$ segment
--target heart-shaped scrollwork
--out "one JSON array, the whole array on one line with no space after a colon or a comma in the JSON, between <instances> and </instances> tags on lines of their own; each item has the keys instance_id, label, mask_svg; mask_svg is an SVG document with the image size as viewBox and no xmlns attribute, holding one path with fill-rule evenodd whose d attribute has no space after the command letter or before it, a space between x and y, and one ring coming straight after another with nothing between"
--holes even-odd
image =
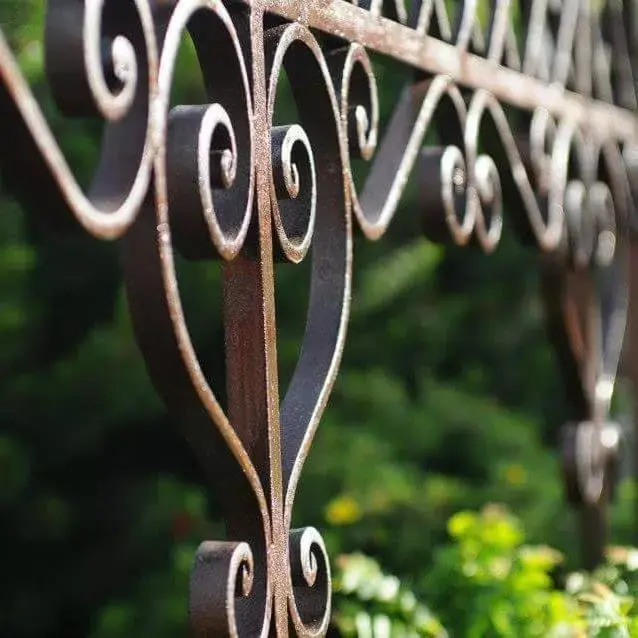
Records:
<instances>
[{"instance_id":1,"label":"heart-shaped scrollwork","mask_svg":"<svg viewBox=\"0 0 638 638\"><path fill-rule=\"evenodd\" d=\"M551 258L546 261L543 273L544 288L550 323L573 413L571 422L563 430L563 465L567 494L570 501L580 506L595 507L609 499L614 487L616 462L618 457L619 433L610 419L611 404L620 363L629 306L629 218L633 205L629 184L619 149L613 144L596 145L567 124L556 131L557 146L570 149L578 160L561 164L575 171L568 177L564 203L566 230L561 259Z\"/></svg>"}]
</instances>

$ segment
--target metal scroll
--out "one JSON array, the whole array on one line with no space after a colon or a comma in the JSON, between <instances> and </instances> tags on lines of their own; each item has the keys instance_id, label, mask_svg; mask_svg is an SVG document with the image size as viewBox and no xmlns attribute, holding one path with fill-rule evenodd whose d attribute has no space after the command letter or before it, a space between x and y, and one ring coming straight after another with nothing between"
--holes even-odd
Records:
<instances>
[{"instance_id":1,"label":"metal scroll","mask_svg":"<svg viewBox=\"0 0 638 638\"><path fill-rule=\"evenodd\" d=\"M349 2L337 0L49 0L45 38L47 74L57 105L68 116L96 115L105 121L100 161L88 191L80 188L6 42L0 33L0 156L4 172L27 203L34 178L49 195L51 217L70 213L95 237L120 239L131 309L139 342L158 391L178 417L224 504L230 540L201 545L192 577L191 620L197 636L324 635L330 618L330 568L323 541L315 528L290 529L297 482L335 379L346 337L353 256L353 225L371 239L379 239L391 223L411 174L417 175L424 231L434 240L496 249L507 213L522 240L542 252L550 320L576 412L566 454L570 495L582 505L602 502L610 454L606 429L628 311L629 251L634 205L626 158L638 141L632 5L616 0L509 0L457 2L450 12L443 0ZM176 252L192 260L219 259L223 273L228 408L224 411L206 380L183 313L175 261ZM280 389L277 370L274 262L297 262L313 260L306 329L296 369L287 389ZM178 46L186 31L194 43L208 95L208 103L169 107ZM414 78L399 96L384 137L379 134L379 98L371 52L391 57L414 69ZM283 126L273 124L279 77L287 74L300 119ZM352 177L352 158L370 162L368 182L358 191ZM432 129L438 131L437 146L424 142Z\"/></svg>"}]
</instances>

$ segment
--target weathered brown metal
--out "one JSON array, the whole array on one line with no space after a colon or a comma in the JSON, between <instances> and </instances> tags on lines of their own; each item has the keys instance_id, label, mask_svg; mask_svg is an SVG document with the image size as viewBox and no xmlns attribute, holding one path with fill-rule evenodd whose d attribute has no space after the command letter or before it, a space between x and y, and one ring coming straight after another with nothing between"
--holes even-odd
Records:
<instances>
[{"instance_id":1,"label":"weathered brown metal","mask_svg":"<svg viewBox=\"0 0 638 638\"><path fill-rule=\"evenodd\" d=\"M373 0L364 6L337 0L50 0L47 15L47 72L57 103L69 115L97 114L106 121L101 160L88 193L79 187L0 31L0 160L16 191L28 202L34 179L51 193L51 211L69 210L88 231L104 239L120 237L130 305L139 343L158 391L178 417L225 508L229 541L203 543L197 557L191 587L191 620L197 636L324 635L330 618L330 566L322 540L316 529L290 530L296 486L338 370L344 344L350 301L353 219L368 238L379 239L391 223L411 172L418 172L424 230L434 240L478 244L486 253L496 249L507 213L523 239L541 250L549 318L575 414L565 436L565 473L569 496L585 511L594 560L602 552L604 512L616 449L609 414L628 310L629 237L635 211L629 158L637 143L634 29L625 28L629 2L519 0L523 23L514 25L511 0L457 2L457 16L448 16L444 0ZM181 305L174 251L192 259L219 258L223 263L228 409L222 408L202 371ZM288 388L280 390L277 368L274 262L302 262L312 246L312 277L306 329L297 367ZM368 50L388 56L418 71L400 96L383 140L379 140L377 84ZM208 95L208 104L168 107L178 47L187 30L195 45ZM299 122L273 126L277 81L285 71L297 105ZM369 178L359 193L352 178L351 156L371 161ZM439 147L423 147L426 133L436 128ZM514 122L505 104L528 113ZM478 16L482 10L490 19L485 33ZM321 43L313 30L332 36Z\"/></svg>"}]
</instances>

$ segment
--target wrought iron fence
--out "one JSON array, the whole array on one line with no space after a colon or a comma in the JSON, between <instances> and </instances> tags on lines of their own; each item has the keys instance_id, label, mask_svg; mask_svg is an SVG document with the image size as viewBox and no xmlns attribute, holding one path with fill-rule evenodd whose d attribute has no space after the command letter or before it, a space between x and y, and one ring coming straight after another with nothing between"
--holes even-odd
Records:
<instances>
[{"instance_id":1,"label":"wrought iron fence","mask_svg":"<svg viewBox=\"0 0 638 638\"><path fill-rule=\"evenodd\" d=\"M592 561L599 556L619 439L608 417L624 339L636 254L630 238L635 215L633 179L637 164L635 3L618 0L387 1L291 0L49 0L45 42L47 76L59 109L69 116L97 115L105 121L100 161L88 191L79 187L4 37L0 34L0 158L10 186L28 203L35 189L47 195L51 213L69 210L88 232L103 239L120 238L129 300L139 343L158 391L183 424L185 433L213 480L225 510L230 541L203 543L198 553L192 579L190 614L197 636L323 635L330 619L330 568L323 542L315 528L290 529L298 479L335 379L346 337L353 261L352 236L356 226L369 239L380 239L390 224L412 173L420 180L418 211L425 233L434 240L496 249L506 213L523 241L545 255L542 266L548 313L574 412L574 423L565 429L564 458L568 496L583 509ZM222 260L228 406L224 411L204 376L184 318L175 266L175 250L192 259ZM277 368L274 263L312 258L310 302L299 361L285 395L281 398ZM187 31L195 44L209 99L208 104L169 107L178 46ZM414 71L397 101L385 134L380 137L378 94L371 52L393 58ZM278 79L286 73L300 117L284 127L273 124ZM357 190L350 170L353 157L370 162L365 187ZM638 379L638 342L628 372Z\"/></svg>"}]
</instances>

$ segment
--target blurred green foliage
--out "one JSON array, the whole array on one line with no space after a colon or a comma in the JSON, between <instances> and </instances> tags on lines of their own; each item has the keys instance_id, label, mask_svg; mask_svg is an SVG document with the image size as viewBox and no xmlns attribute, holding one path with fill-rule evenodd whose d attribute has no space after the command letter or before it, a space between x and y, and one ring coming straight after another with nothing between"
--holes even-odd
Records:
<instances>
[{"instance_id":1,"label":"blurred green foliage","mask_svg":"<svg viewBox=\"0 0 638 638\"><path fill-rule=\"evenodd\" d=\"M100 638L175 637L185 629L188 573L195 546L202 540L225 537L217 505L191 453L151 387L131 332L116 244L96 241L77 228L53 233L47 224L47 201L34 210L21 209L6 183L0 191L0 569L0 636L11 638ZM558 547L573 565L575 524L562 499L555 448L557 430L567 412L553 356L547 344L538 294L535 255L517 245L508 226L502 247L489 258L469 249L439 249L420 237L419 209L413 188L409 190L386 239L373 244L356 237L352 314L343 367L302 477L295 511L296 523L320 527L332 556L364 551L393 573L420 599L437 602L430 589L449 549L437 550L447 540L447 521L457 510L476 510L487 502L505 502L519 515L530 541ZM41 40L44 3L39 0L5 0L0 3L0 21L67 157L82 181L89 179L99 146L100 124L62 119L52 104L44 79ZM223 401L223 340L219 265L179 262L180 283L189 326L208 377ZM281 388L285 388L298 355L308 291L308 262L299 266L277 265L276 278ZM202 81L191 48L185 40L174 89L174 102L203 103ZM406 72L387 61L375 60L383 122L387 120ZM633 486L627 482L620 491L614 526L617 543L631 543ZM289 121L295 115L283 82L276 120ZM406 607L402 621L429 624L426 607ZM357 181L364 179L365 166L357 168ZM394 597L383 604L402 606Z\"/></svg>"},{"instance_id":2,"label":"blurred green foliage","mask_svg":"<svg viewBox=\"0 0 638 638\"><path fill-rule=\"evenodd\" d=\"M343 555L337 561L338 571L335 578L336 626L342 635L360 638L402 638L462 636L466 638L572 638L598 637L620 638L638 635L637 560L638 550L616 547L610 551L607 562L591 574L573 572L561 583L556 582L556 568L563 560L563 555L551 547L526 545L521 521L501 506L490 505L479 512L462 511L453 516L447 524L451 541L436 550L433 565L428 574L427 599L431 609L420 603L413 591L395 577L385 574L374 560L361 554Z\"/></svg>"},{"instance_id":3,"label":"blurred green foliage","mask_svg":"<svg viewBox=\"0 0 638 638\"><path fill-rule=\"evenodd\" d=\"M524 535L520 522L495 506L486 508L480 515L469 512L458 513L449 521L449 532L455 542L450 546L437 549L433 567L427 574L427 589L442 617L452 634L472 638L483 636L528 636L547 637L565 634L565 626L575 625L579 619L578 608L564 593L555 591L550 573L561 561L560 554L546 546L528 546L524 544Z\"/></svg>"},{"instance_id":4,"label":"blurred green foliage","mask_svg":"<svg viewBox=\"0 0 638 638\"><path fill-rule=\"evenodd\" d=\"M413 592L399 581L398 577L384 574L376 560L361 554L352 554L339 556L336 562L337 572L334 576L334 597L335 611L333 617L333 624L341 635L348 637L371 638L378 636L442 638L447 635L441 623L426 606L420 603Z\"/></svg>"}]
</instances>

